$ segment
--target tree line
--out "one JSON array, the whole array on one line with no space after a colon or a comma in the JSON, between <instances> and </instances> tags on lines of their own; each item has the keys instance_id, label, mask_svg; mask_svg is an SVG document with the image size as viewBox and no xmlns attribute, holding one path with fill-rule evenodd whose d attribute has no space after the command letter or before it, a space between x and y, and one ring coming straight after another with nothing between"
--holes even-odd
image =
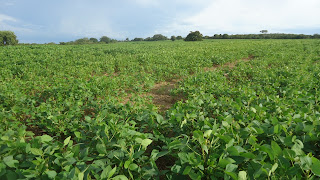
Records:
<instances>
[{"instance_id":1,"label":"tree line","mask_svg":"<svg viewBox=\"0 0 320 180\"><path fill-rule=\"evenodd\" d=\"M74 41L66 42L60 42L60 45L72 45L89 44L103 44L114 43L118 41L114 39L112 39L106 36L102 36L99 40L96 38L88 38L86 37L78 39Z\"/></svg>"},{"instance_id":2,"label":"tree line","mask_svg":"<svg viewBox=\"0 0 320 180\"><path fill-rule=\"evenodd\" d=\"M262 33L264 34L238 34L234 35L224 34L216 34L213 36L205 36L204 39L319 39L320 37L320 35L318 34L311 35L299 34L292 34L276 33L272 33L268 34Z\"/></svg>"},{"instance_id":3,"label":"tree line","mask_svg":"<svg viewBox=\"0 0 320 180\"><path fill-rule=\"evenodd\" d=\"M200 41L203 39L320 39L320 34L309 35L301 34L294 34L276 33L272 33L266 34L267 30L263 30L261 34L237 34L233 35L225 34L216 34L212 36L204 36L198 31L191 32L184 38L181 36L171 36L170 40L174 41L175 40L196 41ZM131 41L155 41L164 40L168 40L170 39L160 34L158 34L151 37L145 38L135 38Z\"/></svg>"},{"instance_id":4,"label":"tree line","mask_svg":"<svg viewBox=\"0 0 320 180\"><path fill-rule=\"evenodd\" d=\"M174 40L195 41L201 41L204 39L320 39L320 34L309 35L301 34L294 34L274 33L270 33L266 30L262 30L260 34L237 34L233 35L225 34L215 34L212 36L204 36L198 31L190 32L186 37L178 36L172 36L169 38L161 34L156 34L152 37L142 38L137 37L131 40L132 41L160 41L169 40L176 41ZM105 44L119 42L125 42L131 41L127 38L121 41L114 39L110 38L106 36L102 36L99 40L96 38L88 38L86 37L78 39L74 41L66 42L60 42L60 45L70 45L91 44ZM0 46L7 45L14 45L18 44L17 36L11 31L0 31ZM54 43L47 43L50 44L56 44Z\"/></svg>"}]
</instances>

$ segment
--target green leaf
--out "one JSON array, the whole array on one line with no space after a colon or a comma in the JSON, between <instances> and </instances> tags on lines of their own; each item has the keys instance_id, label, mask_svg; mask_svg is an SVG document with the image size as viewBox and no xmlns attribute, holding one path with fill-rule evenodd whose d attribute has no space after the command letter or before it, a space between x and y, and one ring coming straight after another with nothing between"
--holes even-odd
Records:
<instances>
[{"instance_id":1,"label":"green leaf","mask_svg":"<svg viewBox=\"0 0 320 180\"><path fill-rule=\"evenodd\" d=\"M312 161L311 157L307 156L301 156L300 159L301 165L300 166L305 170L309 170L312 165Z\"/></svg>"},{"instance_id":2,"label":"green leaf","mask_svg":"<svg viewBox=\"0 0 320 180\"><path fill-rule=\"evenodd\" d=\"M85 120L90 123L91 123L91 117L87 116L85 116Z\"/></svg>"},{"instance_id":3,"label":"green leaf","mask_svg":"<svg viewBox=\"0 0 320 180\"><path fill-rule=\"evenodd\" d=\"M110 178L115 174L117 167L115 167L109 172L108 176L108 180Z\"/></svg>"},{"instance_id":4,"label":"green leaf","mask_svg":"<svg viewBox=\"0 0 320 180\"><path fill-rule=\"evenodd\" d=\"M152 140L148 139L144 139L143 141L142 139L141 145L145 148L152 143Z\"/></svg>"},{"instance_id":5,"label":"green leaf","mask_svg":"<svg viewBox=\"0 0 320 180\"><path fill-rule=\"evenodd\" d=\"M44 142L48 142L52 141L53 138L51 136L47 135L42 135L41 138L41 142L44 143Z\"/></svg>"},{"instance_id":6,"label":"green leaf","mask_svg":"<svg viewBox=\"0 0 320 180\"><path fill-rule=\"evenodd\" d=\"M238 165L232 164L228 164L226 167L226 172L232 172L236 171L236 170L238 167Z\"/></svg>"},{"instance_id":7,"label":"green leaf","mask_svg":"<svg viewBox=\"0 0 320 180\"><path fill-rule=\"evenodd\" d=\"M199 173L200 172L196 173L192 171L189 173L189 177L193 180L201 180L201 174Z\"/></svg>"},{"instance_id":8,"label":"green leaf","mask_svg":"<svg viewBox=\"0 0 320 180\"><path fill-rule=\"evenodd\" d=\"M70 143L71 136L70 136L64 140L64 146L68 145L69 141Z\"/></svg>"},{"instance_id":9,"label":"green leaf","mask_svg":"<svg viewBox=\"0 0 320 180\"><path fill-rule=\"evenodd\" d=\"M35 148L31 148L30 150L32 154L41 156L42 154L43 156L43 151L40 149Z\"/></svg>"},{"instance_id":10,"label":"green leaf","mask_svg":"<svg viewBox=\"0 0 320 180\"><path fill-rule=\"evenodd\" d=\"M232 124L233 119L232 115L228 115L225 119L225 121L229 123L230 124Z\"/></svg>"},{"instance_id":11,"label":"green leaf","mask_svg":"<svg viewBox=\"0 0 320 180\"><path fill-rule=\"evenodd\" d=\"M78 180L83 180L84 178L84 173L82 172L81 171L78 175Z\"/></svg>"},{"instance_id":12,"label":"green leaf","mask_svg":"<svg viewBox=\"0 0 320 180\"><path fill-rule=\"evenodd\" d=\"M96 147L97 151L101 154L107 154L106 147L104 144L97 144Z\"/></svg>"},{"instance_id":13,"label":"green leaf","mask_svg":"<svg viewBox=\"0 0 320 180\"><path fill-rule=\"evenodd\" d=\"M192 168L191 166L188 166L184 169L183 174L184 175L188 175Z\"/></svg>"},{"instance_id":14,"label":"green leaf","mask_svg":"<svg viewBox=\"0 0 320 180\"><path fill-rule=\"evenodd\" d=\"M225 172L225 173L233 178L233 180L238 180L238 178L236 174L237 173L231 172Z\"/></svg>"},{"instance_id":15,"label":"green leaf","mask_svg":"<svg viewBox=\"0 0 320 180\"><path fill-rule=\"evenodd\" d=\"M171 171L175 173L182 173L179 171L183 171L181 169L181 166L176 164L175 165L171 167Z\"/></svg>"},{"instance_id":16,"label":"green leaf","mask_svg":"<svg viewBox=\"0 0 320 180\"><path fill-rule=\"evenodd\" d=\"M137 143L141 143L142 141L142 139L140 138L135 138L135 140Z\"/></svg>"},{"instance_id":17,"label":"green leaf","mask_svg":"<svg viewBox=\"0 0 320 180\"><path fill-rule=\"evenodd\" d=\"M57 173L54 171L46 171L46 173L50 179L54 179L56 177Z\"/></svg>"},{"instance_id":18,"label":"green leaf","mask_svg":"<svg viewBox=\"0 0 320 180\"><path fill-rule=\"evenodd\" d=\"M205 130L204 137L208 138L209 136L210 138L211 133L212 135L212 130L207 130L206 132Z\"/></svg>"},{"instance_id":19,"label":"green leaf","mask_svg":"<svg viewBox=\"0 0 320 180\"><path fill-rule=\"evenodd\" d=\"M124 168L127 169L128 169L129 166L131 162L132 161L128 160L124 163Z\"/></svg>"},{"instance_id":20,"label":"green leaf","mask_svg":"<svg viewBox=\"0 0 320 180\"><path fill-rule=\"evenodd\" d=\"M275 171L278 167L278 163L275 163L272 167L269 173L269 175L270 177L271 173L275 172Z\"/></svg>"},{"instance_id":21,"label":"green leaf","mask_svg":"<svg viewBox=\"0 0 320 180\"><path fill-rule=\"evenodd\" d=\"M105 168L103 170L101 174L101 179L106 179L108 176L110 171L112 170L110 165Z\"/></svg>"},{"instance_id":22,"label":"green leaf","mask_svg":"<svg viewBox=\"0 0 320 180\"><path fill-rule=\"evenodd\" d=\"M247 153L242 153L241 156L247 158L251 159L255 159L256 157L253 153L249 152Z\"/></svg>"},{"instance_id":23,"label":"green leaf","mask_svg":"<svg viewBox=\"0 0 320 180\"><path fill-rule=\"evenodd\" d=\"M20 163L19 162L18 160L15 160L14 161L13 156L6 156L8 157L4 157L3 160L6 165L12 168L14 168L16 163Z\"/></svg>"},{"instance_id":24,"label":"green leaf","mask_svg":"<svg viewBox=\"0 0 320 180\"><path fill-rule=\"evenodd\" d=\"M274 155L278 156L282 154L282 150L278 144L276 142L272 141L271 143L271 147L274 153Z\"/></svg>"},{"instance_id":25,"label":"green leaf","mask_svg":"<svg viewBox=\"0 0 320 180\"><path fill-rule=\"evenodd\" d=\"M293 119L297 119L301 117L301 115L299 114L295 114L293 117Z\"/></svg>"},{"instance_id":26,"label":"green leaf","mask_svg":"<svg viewBox=\"0 0 320 180\"><path fill-rule=\"evenodd\" d=\"M78 132L74 132L74 133L77 138L81 138L81 133L77 131Z\"/></svg>"},{"instance_id":27,"label":"green leaf","mask_svg":"<svg viewBox=\"0 0 320 180\"><path fill-rule=\"evenodd\" d=\"M133 163L129 165L129 169L132 171L133 171L137 170L139 166L137 164Z\"/></svg>"},{"instance_id":28,"label":"green leaf","mask_svg":"<svg viewBox=\"0 0 320 180\"><path fill-rule=\"evenodd\" d=\"M238 180L247 180L247 173L244 171L239 171L238 176Z\"/></svg>"},{"instance_id":29,"label":"green leaf","mask_svg":"<svg viewBox=\"0 0 320 180\"><path fill-rule=\"evenodd\" d=\"M226 158L224 159L220 159L219 162L219 166L223 168L224 168L229 164L235 163L236 161L230 158Z\"/></svg>"},{"instance_id":30,"label":"green leaf","mask_svg":"<svg viewBox=\"0 0 320 180\"><path fill-rule=\"evenodd\" d=\"M292 150L288 149L284 149L283 154L285 158L292 160L294 160L294 159L296 156L295 152Z\"/></svg>"},{"instance_id":31,"label":"green leaf","mask_svg":"<svg viewBox=\"0 0 320 180\"><path fill-rule=\"evenodd\" d=\"M18 179L18 177L17 173L14 172L10 170L6 172L6 178L4 178L10 180L14 180Z\"/></svg>"},{"instance_id":32,"label":"green leaf","mask_svg":"<svg viewBox=\"0 0 320 180\"><path fill-rule=\"evenodd\" d=\"M155 161L160 157L164 156L170 152L168 151L163 151L159 152L158 150L154 149L152 152L150 158L151 156L151 160L152 159Z\"/></svg>"},{"instance_id":33,"label":"green leaf","mask_svg":"<svg viewBox=\"0 0 320 180\"><path fill-rule=\"evenodd\" d=\"M275 134L278 134L280 129L280 127L278 123L277 125L275 125L273 129Z\"/></svg>"},{"instance_id":34,"label":"green leaf","mask_svg":"<svg viewBox=\"0 0 320 180\"><path fill-rule=\"evenodd\" d=\"M114 167L112 170L111 167L110 165L105 168L104 169L102 173L101 174L101 178L104 179L108 179L112 177L116 171L117 167Z\"/></svg>"},{"instance_id":35,"label":"green leaf","mask_svg":"<svg viewBox=\"0 0 320 180\"><path fill-rule=\"evenodd\" d=\"M233 146L232 146L228 148L227 151L230 155L234 156L238 156L239 154L238 150Z\"/></svg>"},{"instance_id":36,"label":"green leaf","mask_svg":"<svg viewBox=\"0 0 320 180\"><path fill-rule=\"evenodd\" d=\"M295 155L304 155L304 151L302 150L304 146L302 142L300 140L296 139L295 142L295 143L292 147L291 149L297 154Z\"/></svg>"},{"instance_id":37,"label":"green leaf","mask_svg":"<svg viewBox=\"0 0 320 180\"><path fill-rule=\"evenodd\" d=\"M224 121L222 121L222 125L227 128L231 127L230 126L228 122Z\"/></svg>"},{"instance_id":38,"label":"green leaf","mask_svg":"<svg viewBox=\"0 0 320 180\"><path fill-rule=\"evenodd\" d=\"M203 149L206 153L207 155L208 153L208 147L207 146L203 144L202 146L201 144L202 151Z\"/></svg>"},{"instance_id":39,"label":"green leaf","mask_svg":"<svg viewBox=\"0 0 320 180\"><path fill-rule=\"evenodd\" d=\"M204 136L202 132L203 131L198 130L193 132L193 136L194 138L199 140L204 138L202 137Z\"/></svg>"},{"instance_id":40,"label":"green leaf","mask_svg":"<svg viewBox=\"0 0 320 180\"><path fill-rule=\"evenodd\" d=\"M157 114L156 115L157 123L160 124L162 123L164 119L163 118L161 115Z\"/></svg>"},{"instance_id":41,"label":"green leaf","mask_svg":"<svg viewBox=\"0 0 320 180\"><path fill-rule=\"evenodd\" d=\"M274 154L270 146L270 145L265 144L261 146L260 145L260 150L267 153L268 154L270 159L273 160L274 160Z\"/></svg>"},{"instance_id":42,"label":"green leaf","mask_svg":"<svg viewBox=\"0 0 320 180\"><path fill-rule=\"evenodd\" d=\"M320 177L320 162L317 158L313 157L312 158L312 163L311 170L315 175Z\"/></svg>"},{"instance_id":43,"label":"green leaf","mask_svg":"<svg viewBox=\"0 0 320 180\"><path fill-rule=\"evenodd\" d=\"M119 175L115 177L114 176L113 180L127 180L129 179L125 176L123 175Z\"/></svg>"}]
</instances>

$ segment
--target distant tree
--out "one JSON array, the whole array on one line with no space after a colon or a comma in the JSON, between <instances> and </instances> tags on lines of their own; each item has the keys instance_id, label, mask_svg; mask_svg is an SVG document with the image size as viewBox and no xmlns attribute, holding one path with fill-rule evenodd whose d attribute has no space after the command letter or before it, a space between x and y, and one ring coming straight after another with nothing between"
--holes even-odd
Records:
<instances>
[{"instance_id":1,"label":"distant tree","mask_svg":"<svg viewBox=\"0 0 320 180\"><path fill-rule=\"evenodd\" d=\"M141 38L136 38L138 37L135 38L131 41L143 41L145 39Z\"/></svg>"},{"instance_id":2,"label":"distant tree","mask_svg":"<svg viewBox=\"0 0 320 180\"><path fill-rule=\"evenodd\" d=\"M0 31L0 45L14 45L18 44L18 41L16 35L15 36L14 32L10 31Z\"/></svg>"},{"instance_id":3,"label":"distant tree","mask_svg":"<svg viewBox=\"0 0 320 180\"><path fill-rule=\"evenodd\" d=\"M268 32L268 30L261 30L260 32L264 34L267 34Z\"/></svg>"},{"instance_id":4,"label":"distant tree","mask_svg":"<svg viewBox=\"0 0 320 180\"><path fill-rule=\"evenodd\" d=\"M154 40L150 37L148 37L143 40L145 41L152 41Z\"/></svg>"},{"instance_id":5,"label":"distant tree","mask_svg":"<svg viewBox=\"0 0 320 180\"><path fill-rule=\"evenodd\" d=\"M111 42L111 39L110 38L106 36L102 36L100 39L100 42L109 43Z\"/></svg>"},{"instance_id":6,"label":"distant tree","mask_svg":"<svg viewBox=\"0 0 320 180\"><path fill-rule=\"evenodd\" d=\"M115 39L111 39L110 43L116 43L119 42Z\"/></svg>"},{"instance_id":7,"label":"distant tree","mask_svg":"<svg viewBox=\"0 0 320 180\"><path fill-rule=\"evenodd\" d=\"M85 37L85 38L78 39L74 41L74 44L87 44L89 41L89 39Z\"/></svg>"},{"instance_id":8,"label":"distant tree","mask_svg":"<svg viewBox=\"0 0 320 180\"><path fill-rule=\"evenodd\" d=\"M178 36L177 35L176 40L182 40L183 39L182 36Z\"/></svg>"},{"instance_id":9,"label":"distant tree","mask_svg":"<svg viewBox=\"0 0 320 180\"><path fill-rule=\"evenodd\" d=\"M203 39L203 35L198 31L193 32L191 31L184 40L187 41L202 41Z\"/></svg>"},{"instance_id":10,"label":"distant tree","mask_svg":"<svg viewBox=\"0 0 320 180\"><path fill-rule=\"evenodd\" d=\"M222 37L224 39L229 39L229 35L227 34L223 34Z\"/></svg>"},{"instance_id":11,"label":"distant tree","mask_svg":"<svg viewBox=\"0 0 320 180\"><path fill-rule=\"evenodd\" d=\"M127 37L125 41L130 41L129 38L128 39Z\"/></svg>"},{"instance_id":12,"label":"distant tree","mask_svg":"<svg viewBox=\"0 0 320 180\"><path fill-rule=\"evenodd\" d=\"M221 39L222 37L221 33L220 35L218 34L214 34L213 39Z\"/></svg>"},{"instance_id":13,"label":"distant tree","mask_svg":"<svg viewBox=\"0 0 320 180\"><path fill-rule=\"evenodd\" d=\"M171 39L173 41L177 40L176 39L176 37L175 36L171 36L170 40Z\"/></svg>"},{"instance_id":14,"label":"distant tree","mask_svg":"<svg viewBox=\"0 0 320 180\"><path fill-rule=\"evenodd\" d=\"M155 34L152 38L153 41L159 41L163 40L167 40L169 39L165 36L161 34Z\"/></svg>"},{"instance_id":15,"label":"distant tree","mask_svg":"<svg viewBox=\"0 0 320 180\"><path fill-rule=\"evenodd\" d=\"M320 38L320 34L314 34L312 37L312 38L317 39L319 39Z\"/></svg>"},{"instance_id":16,"label":"distant tree","mask_svg":"<svg viewBox=\"0 0 320 180\"><path fill-rule=\"evenodd\" d=\"M94 43L98 43L99 42L98 39L94 38L91 38L88 40Z\"/></svg>"}]
</instances>

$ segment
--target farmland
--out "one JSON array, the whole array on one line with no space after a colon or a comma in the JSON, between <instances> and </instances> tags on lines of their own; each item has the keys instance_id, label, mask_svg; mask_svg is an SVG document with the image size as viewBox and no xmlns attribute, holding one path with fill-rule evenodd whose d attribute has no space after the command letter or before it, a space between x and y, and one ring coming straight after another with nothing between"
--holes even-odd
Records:
<instances>
[{"instance_id":1,"label":"farmland","mask_svg":"<svg viewBox=\"0 0 320 180\"><path fill-rule=\"evenodd\" d=\"M320 40L206 40L202 42L167 41L159 42L129 42L101 45L33 45L0 47L0 179L162 179L318 179L320 175Z\"/></svg>"}]
</instances>

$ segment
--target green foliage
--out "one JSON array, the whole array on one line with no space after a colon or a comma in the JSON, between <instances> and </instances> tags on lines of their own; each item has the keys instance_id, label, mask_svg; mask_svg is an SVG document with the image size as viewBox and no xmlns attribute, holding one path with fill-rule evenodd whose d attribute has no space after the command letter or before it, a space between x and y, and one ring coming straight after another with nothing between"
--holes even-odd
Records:
<instances>
[{"instance_id":1,"label":"green foliage","mask_svg":"<svg viewBox=\"0 0 320 180\"><path fill-rule=\"evenodd\" d=\"M167 40L169 39L165 36L161 34L156 34L152 37L148 37L144 39L141 40L142 39L137 39L140 40L142 41L142 40L147 41L160 41Z\"/></svg>"},{"instance_id":2,"label":"green foliage","mask_svg":"<svg viewBox=\"0 0 320 180\"><path fill-rule=\"evenodd\" d=\"M153 41L159 41L163 40L167 40L169 39L165 36L161 34L155 34L152 38Z\"/></svg>"},{"instance_id":3,"label":"green foliage","mask_svg":"<svg viewBox=\"0 0 320 180\"><path fill-rule=\"evenodd\" d=\"M98 43L99 42L98 39L94 38L90 38L89 41L91 41L93 43Z\"/></svg>"},{"instance_id":4,"label":"green foliage","mask_svg":"<svg viewBox=\"0 0 320 180\"><path fill-rule=\"evenodd\" d=\"M187 41L202 41L203 39L203 35L198 31L193 32L191 31L184 40Z\"/></svg>"},{"instance_id":5,"label":"green foliage","mask_svg":"<svg viewBox=\"0 0 320 180\"><path fill-rule=\"evenodd\" d=\"M145 39L141 38L135 38L131 41L143 41Z\"/></svg>"},{"instance_id":6,"label":"green foliage","mask_svg":"<svg viewBox=\"0 0 320 180\"><path fill-rule=\"evenodd\" d=\"M109 43L111 42L111 39L110 38L106 36L102 36L100 39L100 42Z\"/></svg>"},{"instance_id":7,"label":"green foliage","mask_svg":"<svg viewBox=\"0 0 320 180\"><path fill-rule=\"evenodd\" d=\"M311 35L299 34L291 34L277 33L273 33L267 34L267 32L263 31L264 32L260 31L263 34L238 34L234 35L222 34L215 34L214 36L206 38L207 39L319 39L320 37L318 34Z\"/></svg>"},{"instance_id":8,"label":"green foliage","mask_svg":"<svg viewBox=\"0 0 320 180\"><path fill-rule=\"evenodd\" d=\"M176 39L176 37L175 36L171 36L170 40L175 41Z\"/></svg>"},{"instance_id":9,"label":"green foliage","mask_svg":"<svg viewBox=\"0 0 320 180\"><path fill-rule=\"evenodd\" d=\"M99 42L98 39L94 38L89 38L91 39L84 37L86 38L81 38L74 41L66 42L60 42L60 45L75 45L92 44L97 44L114 43L118 41L114 39L110 39L110 38L106 36L102 36Z\"/></svg>"},{"instance_id":10,"label":"green foliage","mask_svg":"<svg viewBox=\"0 0 320 180\"><path fill-rule=\"evenodd\" d=\"M0 31L0 46L3 45L14 45L18 44L18 41L16 35L15 36L14 32L10 31Z\"/></svg>"},{"instance_id":11,"label":"green foliage","mask_svg":"<svg viewBox=\"0 0 320 180\"><path fill-rule=\"evenodd\" d=\"M182 36L177 36L176 39L179 40L183 40Z\"/></svg>"},{"instance_id":12,"label":"green foliage","mask_svg":"<svg viewBox=\"0 0 320 180\"><path fill-rule=\"evenodd\" d=\"M73 46L42 45L10 46L3 48L0 53L0 107L0 179L316 179L320 177L319 145L320 139L320 103L319 93L320 77L318 40L260 40L240 41L206 40L201 42L187 43L183 41L169 42L142 42ZM146 94L152 90L153 84L178 77L184 79L171 94L184 94L184 100L176 103L166 112L160 113ZM240 62L232 68L226 66L210 71L204 70L213 66L226 64L250 56L252 60L248 62ZM125 101L129 95L131 99L127 104Z\"/></svg>"},{"instance_id":13,"label":"green foliage","mask_svg":"<svg viewBox=\"0 0 320 180\"><path fill-rule=\"evenodd\" d=\"M90 42L91 41L87 38L83 38L75 40L75 42L73 43L78 44L86 44Z\"/></svg>"}]
</instances>

